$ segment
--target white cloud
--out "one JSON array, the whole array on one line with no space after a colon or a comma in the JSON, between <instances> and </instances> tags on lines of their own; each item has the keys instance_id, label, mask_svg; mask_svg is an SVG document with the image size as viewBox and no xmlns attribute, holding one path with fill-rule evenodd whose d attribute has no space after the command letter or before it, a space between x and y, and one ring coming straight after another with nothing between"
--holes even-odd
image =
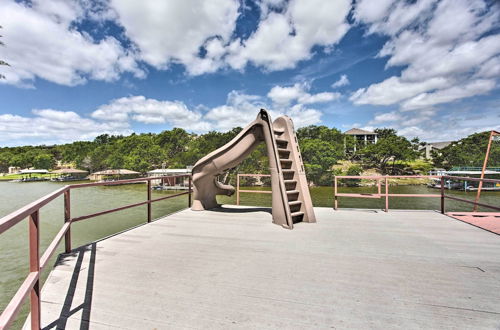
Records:
<instances>
[{"instance_id":1,"label":"white cloud","mask_svg":"<svg viewBox=\"0 0 500 330\"><path fill-rule=\"evenodd\" d=\"M172 126L191 129L197 131L209 129L209 124L200 121L202 117L200 113L190 110L183 102L177 101L161 101L154 99L148 99L143 96L132 96L130 97L125 97L113 100L109 103L101 106L90 115L94 118L105 121L126 121L131 120L147 124L168 124Z\"/></svg>"},{"instance_id":2,"label":"white cloud","mask_svg":"<svg viewBox=\"0 0 500 330\"><path fill-rule=\"evenodd\" d=\"M373 2L364 0L357 3L354 16L358 22L367 24L369 33L380 33L391 37L380 52L379 57L388 57L387 67L404 67L400 75L390 77L383 81L358 90L352 94L350 100L356 104L388 105L393 104L400 104L403 110L426 109L434 105L447 103L477 95L482 95L494 89L497 85L497 81L489 78L497 78L494 73L500 71L500 66L497 59L500 54L500 35L493 33L499 26L500 13L498 4L487 4L482 0L444 0L439 2L432 0L418 0L414 2L398 2L388 1L375 10Z\"/></svg>"},{"instance_id":3,"label":"white cloud","mask_svg":"<svg viewBox=\"0 0 500 330\"><path fill-rule=\"evenodd\" d=\"M245 40L236 39L228 48L229 54L226 59L230 66L236 69L242 69L250 62L255 65L263 67L268 70L280 70L294 67L299 61L309 59L312 55L312 46L331 46L337 43L345 34L349 28L346 18L351 8L349 0L332 1L312 0L291 0L286 9L276 12L272 11L260 21L257 30L251 34L249 38Z\"/></svg>"},{"instance_id":4,"label":"white cloud","mask_svg":"<svg viewBox=\"0 0 500 330\"><path fill-rule=\"evenodd\" d=\"M210 1L196 0L175 1L177 0L163 1L112 0L111 5L118 14L118 21L125 29L126 34L139 48L143 60L155 67L161 69L165 68L172 62L184 64L190 74L200 74L217 70L221 64L218 59L222 54L219 47L228 42L235 28L238 15L239 2L235 0L214 0ZM202 46L207 47L208 53L204 59L199 57L199 51ZM221 45L213 45L212 37L220 39Z\"/></svg>"},{"instance_id":5,"label":"white cloud","mask_svg":"<svg viewBox=\"0 0 500 330\"><path fill-rule=\"evenodd\" d=\"M297 83L292 86L286 87L279 86L275 86L269 91L267 95L273 102L277 107L285 107L294 101L300 104L309 104L329 102L340 98L341 94L339 93L324 92L313 94L308 93L309 85Z\"/></svg>"},{"instance_id":6,"label":"white cloud","mask_svg":"<svg viewBox=\"0 0 500 330\"><path fill-rule=\"evenodd\" d=\"M347 76L347 75L343 74L345 75L341 75L341 77L335 82L330 86L333 88L337 88L351 84L350 83L350 82Z\"/></svg>"},{"instance_id":7,"label":"white cloud","mask_svg":"<svg viewBox=\"0 0 500 330\"><path fill-rule=\"evenodd\" d=\"M382 123L392 122L400 120L402 118L400 114L394 111L393 112L389 112L376 115L373 120L369 121L368 125L376 125Z\"/></svg>"},{"instance_id":8,"label":"white cloud","mask_svg":"<svg viewBox=\"0 0 500 330\"><path fill-rule=\"evenodd\" d=\"M402 103L402 110L409 110L420 109L439 104L447 103L464 98L472 96L485 94L490 91L495 87L495 81L493 80L477 79L460 86L455 86L445 89L439 90L433 93L422 93Z\"/></svg>"},{"instance_id":9,"label":"white cloud","mask_svg":"<svg viewBox=\"0 0 500 330\"><path fill-rule=\"evenodd\" d=\"M127 122L118 122L114 121L106 122L100 122L90 119L82 117L76 113L71 111L64 111L49 109L34 109L32 117L28 117L9 114L0 115L0 142L7 144L50 144L92 139L96 136L104 133L115 134L122 134L126 135L132 132Z\"/></svg>"},{"instance_id":10,"label":"white cloud","mask_svg":"<svg viewBox=\"0 0 500 330\"><path fill-rule=\"evenodd\" d=\"M72 86L83 83L88 79L110 81L118 79L123 72L131 72L139 78L145 74L138 68L134 53L129 50L125 50L114 37L108 36L99 41L95 41L89 34L77 31L71 24L81 19L83 14L83 9L76 2L51 0L43 1L35 1L31 7L26 4L15 2L11 0L0 0L0 21L3 27L3 40L7 46L2 48L2 58L9 63L10 67L2 66L0 73L6 77L2 82L30 88L36 76L55 83Z\"/></svg>"}]
</instances>

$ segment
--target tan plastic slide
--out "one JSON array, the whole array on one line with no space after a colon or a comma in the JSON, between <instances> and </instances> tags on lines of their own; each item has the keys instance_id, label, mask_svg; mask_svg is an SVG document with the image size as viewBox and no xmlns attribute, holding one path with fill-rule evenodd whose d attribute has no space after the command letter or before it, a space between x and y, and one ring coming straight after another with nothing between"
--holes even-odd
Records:
<instances>
[{"instance_id":1,"label":"tan plastic slide","mask_svg":"<svg viewBox=\"0 0 500 330\"><path fill-rule=\"evenodd\" d=\"M289 117L285 116L278 117L273 123L267 111L262 109L255 120L246 127L233 139L227 144L205 156L196 163L192 170L194 191L192 210L203 210L215 208L220 206L216 200L216 195L232 195L236 189L230 185L226 185L217 181L217 177L242 162L255 148L260 142L265 142L269 161L269 168L271 175L272 201L272 212L273 222L286 228L293 229L293 224L299 222L316 222L303 164L292 121Z\"/></svg>"}]
</instances>

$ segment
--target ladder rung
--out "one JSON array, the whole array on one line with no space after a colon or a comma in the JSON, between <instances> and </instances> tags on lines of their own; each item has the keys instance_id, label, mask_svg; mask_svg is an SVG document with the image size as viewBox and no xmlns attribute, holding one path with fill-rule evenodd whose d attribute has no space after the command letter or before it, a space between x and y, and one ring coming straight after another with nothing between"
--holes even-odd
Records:
<instances>
[{"instance_id":1,"label":"ladder rung","mask_svg":"<svg viewBox=\"0 0 500 330\"><path fill-rule=\"evenodd\" d=\"M280 159L280 162L285 163L292 163L293 161L289 159Z\"/></svg>"},{"instance_id":2,"label":"ladder rung","mask_svg":"<svg viewBox=\"0 0 500 330\"><path fill-rule=\"evenodd\" d=\"M293 183L297 183L297 180L284 180L285 185L286 184Z\"/></svg>"},{"instance_id":3,"label":"ladder rung","mask_svg":"<svg viewBox=\"0 0 500 330\"><path fill-rule=\"evenodd\" d=\"M276 142L281 143L288 143L288 140L276 138Z\"/></svg>"},{"instance_id":4,"label":"ladder rung","mask_svg":"<svg viewBox=\"0 0 500 330\"><path fill-rule=\"evenodd\" d=\"M278 134L281 134L285 132L284 128L273 128L273 131Z\"/></svg>"},{"instance_id":5,"label":"ladder rung","mask_svg":"<svg viewBox=\"0 0 500 330\"><path fill-rule=\"evenodd\" d=\"M288 202L289 206L293 206L302 204L302 201L298 201L300 200L296 201L292 201Z\"/></svg>"},{"instance_id":6,"label":"ladder rung","mask_svg":"<svg viewBox=\"0 0 500 330\"><path fill-rule=\"evenodd\" d=\"M293 217L295 217L299 216L304 215L304 212L302 212L298 211L300 212L295 212L291 213L292 218Z\"/></svg>"},{"instance_id":7,"label":"ladder rung","mask_svg":"<svg viewBox=\"0 0 500 330\"><path fill-rule=\"evenodd\" d=\"M292 190L285 192L290 195L294 194L298 194L300 192L297 190Z\"/></svg>"},{"instance_id":8,"label":"ladder rung","mask_svg":"<svg viewBox=\"0 0 500 330\"><path fill-rule=\"evenodd\" d=\"M296 171L292 169L282 169L282 172L287 173L293 173Z\"/></svg>"},{"instance_id":9,"label":"ladder rung","mask_svg":"<svg viewBox=\"0 0 500 330\"><path fill-rule=\"evenodd\" d=\"M282 148L278 148L278 152L289 153L290 153L290 150Z\"/></svg>"}]
</instances>

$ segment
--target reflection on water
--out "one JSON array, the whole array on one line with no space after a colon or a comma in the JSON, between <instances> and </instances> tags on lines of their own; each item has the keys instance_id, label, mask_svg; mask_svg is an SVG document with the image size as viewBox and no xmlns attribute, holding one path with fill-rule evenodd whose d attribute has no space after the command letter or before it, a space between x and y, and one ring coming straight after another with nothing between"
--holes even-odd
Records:
<instances>
[{"instance_id":1,"label":"reflection on water","mask_svg":"<svg viewBox=\"0 0 500 330\"><path fill-rule=\"evenodd\" d=\"M21 284L28 272L28 257L27 222L23 221L0 236L0 310L3 310ZM142 184L129 185L110 187L100 186L71 190L72 217L79 216L146 200L146 185ZM146 205L93 218L73 224L72 229L72 242L74 248L143 223L147 220ZM61 187L63 183L44 182L28 183L20 183L0 182L0 217L5 215L35 200L40 197ZM41 209L40 215L41 227L41 254L45 249L63 224L63 200L61 196ZM440 198L391 198L389 203L390 209L439 209ZM157 218L187 207L187 195L162 201L152 204L153 218ZM382 209L385 204L384 199L364 199L339 197L340 208L369 208ZM333 187L315 187L310 189L314 206L333 207ZM268 194L241 193L241 205L270 206L272 197ZM390 188L390 193L439 194L439 190L420 186L395 186ZM481 202L492 205L500 205L500 192L483 192ZM472 205L446 200L446 211L471 211ZM340 187L338 192L376 193L376 187ZM473 200L476 192L447 191L448 194ZM226 204L235 204L236 197L221 196L218 202ZM14 327L20 327L27 313L27 308L24 308ZM153 198L176 193L167 191L152 191ZM43 281L51 269L47 269L42 277ZM49 264L54 264L56 255ZM244 188L248 189L262 189L260 188Z\"/></svg>"}]
</instances>

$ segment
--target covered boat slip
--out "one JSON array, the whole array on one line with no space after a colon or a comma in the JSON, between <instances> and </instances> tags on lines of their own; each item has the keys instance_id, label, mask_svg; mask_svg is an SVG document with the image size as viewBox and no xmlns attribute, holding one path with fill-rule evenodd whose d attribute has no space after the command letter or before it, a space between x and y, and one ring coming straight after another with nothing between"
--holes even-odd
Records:
<instances>
[{"instance_id":1,"label":"covered boat slip","mask_svg":"<svg viewBox=\"0 0 500 330\"><path fill-rule=\"evenodd\" d=\"M391 212L344 210L334 211L328 208L314 208L318 223L298 223L293 231L284 230L271 223L270 209L226 206L222 209L197 212L186 210L61 255L42 290L42 327L51 328L129 329L202 328L380 328L485 328L498 329L500 325L500 236L432 211L395 211Z\"/></svg>"}]
</instances>

